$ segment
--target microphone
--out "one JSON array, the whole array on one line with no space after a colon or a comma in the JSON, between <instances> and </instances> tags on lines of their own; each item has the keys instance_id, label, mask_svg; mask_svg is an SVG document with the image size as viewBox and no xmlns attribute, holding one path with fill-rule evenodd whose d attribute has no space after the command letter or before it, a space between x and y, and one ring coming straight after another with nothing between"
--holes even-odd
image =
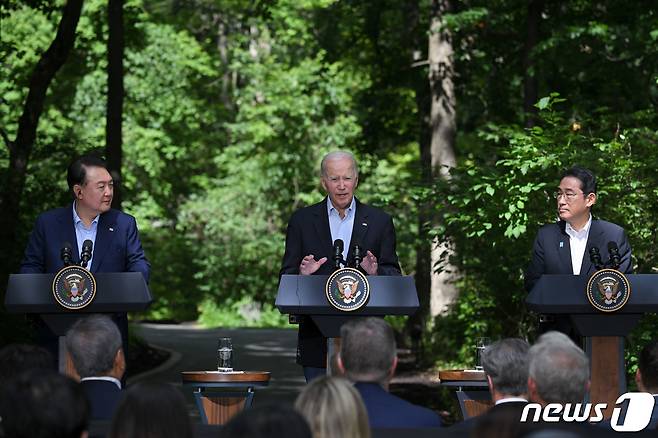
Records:
<instances>
[{"instance_id":1,"label":"microphone","mask_svg":"<svg viewBox=\"0 0 658 438\"><path fill-rule=\"evenodd\" d=\"M84 268L88 267L87 266L88 261L91 259L92 255L92 248L93 244L91 240L88 239L83 242L81 254L81 266Z\"/></svg>"},{"instance_id":2,"label":"microphone","mask_svg":"<svg viewBox=\"0 0 658 438\"><path fill-rule=\"evenodd\" d=\"M592 246L589 251L590 256L590 260L595 267L597 271L601 269L603 264L598 247L594 246Z\"/></svg>"},{"instance_id":3,"label":"microphone","mask_svg":"<svg viewBox=\"0 0 658 438\"><path fill-rule=\"evenodd\" d=\"M609 254L610 254L610 258L609 262L612 268L614 269L618 269L620 264L621 264L621 258L617 244L613 241L609 241L607 245Z\"/></svg>"},{"instance_id":4,"label":"microphone","mask_svg":"<svg viewBox=\"0 0 658 438\"><path fill-rule=\"evenodd\" d=\"M336 268L339 269L342 262L343 262L343 258L342 253L344 248L344 244L343 240L339 239L338 239L334 241L333 250L333 254L332 259Z\"/></svg>"},{"instance_id":5,"label":"microphone","mask_svg":"<svg viewBox=\"0 0 658 438\"><path fill-rule=\"evenodd\" d=\"M63 262L65 267L72 265L72 247L70 243L68 242L64 242L62 249L61 247L60 255L61 259Z\"/></svg>"},{"instance_id":6,"label":"microphone","mask_svg":"<svg viewBox=\"0 0 658 438\"><path fill-rule=\"evenodd\" d=\"M355 268L358 269L363 258L362 250L360 246L361 245L355 244L353 248L354 259L355 263Z\"/></svg>"}]
</instances>

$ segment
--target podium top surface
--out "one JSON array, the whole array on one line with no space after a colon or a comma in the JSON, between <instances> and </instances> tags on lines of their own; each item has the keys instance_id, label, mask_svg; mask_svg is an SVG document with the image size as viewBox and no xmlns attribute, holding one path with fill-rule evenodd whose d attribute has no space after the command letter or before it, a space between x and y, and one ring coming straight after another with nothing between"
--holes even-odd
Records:
<instances>
[{"instance_id":1,"label":"podium top surface","mask_svg":"<svg viewBox=\"0 0 658 438\"><path fill-rule=\"evenodd\" d=\"M369 276L368 281L370 285L370 297L367 304L358 310L350 312L340 311L329 305L325 293L325 287L328 276L314 275L307 276L297 275L282 275L275 305L283 313L305 315L411 315L418 309L419 303L414 281L411 276Z\"/></svg>"},{"instance_id":2,"label":"podium top surface","mask_svg":"<svg viewBox=\"0 0 658 438\"><path fill-rule=\"evenodd\" d=\"M561 314L606 314L593 308L586 296L586 288L589 280L589 276L563 275L543 275L526 298L527 307L531 310L543 313ZM631 293L625 307L611 314L641 314L658 311L658 275L646 274L626 275L629 281Z\"/></svg>"}]
</instances>

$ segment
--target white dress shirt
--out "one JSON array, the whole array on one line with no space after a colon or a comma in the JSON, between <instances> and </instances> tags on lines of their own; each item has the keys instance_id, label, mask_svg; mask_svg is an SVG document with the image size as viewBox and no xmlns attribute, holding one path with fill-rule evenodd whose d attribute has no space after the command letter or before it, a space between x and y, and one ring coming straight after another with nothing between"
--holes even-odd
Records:
<instances>
[{"instance_id":1,"label":"white dress shirt","mask_svg":"<svg viewBox=\"0 0 658 438\"><path fill-rule=\"evenodd\" d=\"M569 223L566 224L565 231L570 236L570 247L573 275L579 275L581 270L583 258L585 253L590 228L592 220L591 213L585 226L580 231L576 231Z\"/></svg>"}]
</instances>

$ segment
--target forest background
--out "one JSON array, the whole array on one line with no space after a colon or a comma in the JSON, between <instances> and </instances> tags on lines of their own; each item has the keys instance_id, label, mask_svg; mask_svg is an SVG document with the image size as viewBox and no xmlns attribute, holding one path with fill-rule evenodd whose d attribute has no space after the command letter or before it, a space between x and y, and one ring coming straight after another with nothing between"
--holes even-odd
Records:
<instances>
[{"instance_id":1,"label":"forest background","mask_svg":"<svg viewBox=\"0 0 658 438\"><path fill-rule=\"evenodd\" d=\"M472 365L475 337L534 336L535 316L525 309L522 276L538 226L556 220L554 192L561 170L574 164L586 165L599 176L599 199L594 214L625 227L632 245L635 273L658 273L658 14L647 2L518 0L292 0L270 1L226 0L9 0L1 3L0 78L0 199L1 285L17 269L32 225L39 212L70 203L64 170L74 155L96 148L106 156L118 181L116 205L136 217L152 273L150 285L155 301L148 312L134 317L175 321L196 320L208 326L287 326L287 319L273 307L288 218L294 210L322 199L318 168L321 155L338 148L354 151L361 166L358 197L394 215L401 264L406 275L414 275L422 308L413 318L393 319L401 340L417 349L426 364ZM634 372L635 351L658 332L657 315L649 313L628 340L629 371ZM29 328L20 316L1 314L1 343L29 335Z\"/></svg>"}]
</instances>

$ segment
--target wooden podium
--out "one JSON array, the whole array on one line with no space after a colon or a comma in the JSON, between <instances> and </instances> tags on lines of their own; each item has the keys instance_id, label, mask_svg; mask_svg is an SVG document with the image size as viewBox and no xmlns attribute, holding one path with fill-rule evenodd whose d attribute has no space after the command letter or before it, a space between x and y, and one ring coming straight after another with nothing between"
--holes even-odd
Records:
<instances>
[{"instance_id":1,"label":"wooden podium","mask_svg":"<svg viewBox=\"0 0 658 438\"><path fill-rule=\"evenodd\" d=\"M591 305L586 296L586 289L589 278L585 276L563 275L542 275L526 299L527 308L538 313L549 314L568 314L574 327L585 339L585 350L590 360L591 382L589 401L593 403L608 403L608 408L605 412L605 417L610 418L617 397L626 392L626 376L624 356L624 338L637 324L644 313L658 311L658 275L627 275L631 290L629 300L623 308L615 312L608 313L599 311Z\"/></svg>"}]
</instances>

